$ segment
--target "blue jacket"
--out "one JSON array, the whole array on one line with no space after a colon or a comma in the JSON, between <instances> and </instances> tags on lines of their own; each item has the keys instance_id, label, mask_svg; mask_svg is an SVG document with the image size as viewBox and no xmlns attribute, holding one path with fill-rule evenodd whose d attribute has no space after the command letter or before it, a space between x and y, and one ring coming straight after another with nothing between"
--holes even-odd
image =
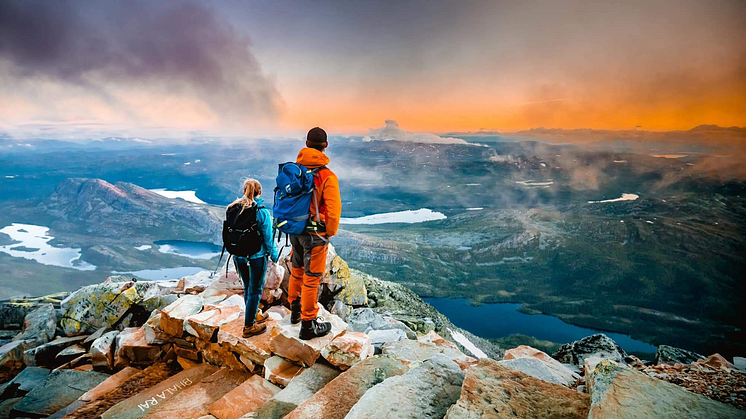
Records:
<instances>
[{"instance_id":1,"label":"blue jacket","mask_svg":"<svg viewBox=\"0 0 746 419\"><path fill-rule=\"evenodd\" d=\"M262 208L257 211L257 222L261 230L263 241L262 250L255 254L250 256L249 259L256 259L269 256L272 261L276 261L278 257L278 251L273 240L273 226L272 217L268 209ZM262 205L265 201L258 197L255 201L255 205Z\"/></svg>"}]
</instances>

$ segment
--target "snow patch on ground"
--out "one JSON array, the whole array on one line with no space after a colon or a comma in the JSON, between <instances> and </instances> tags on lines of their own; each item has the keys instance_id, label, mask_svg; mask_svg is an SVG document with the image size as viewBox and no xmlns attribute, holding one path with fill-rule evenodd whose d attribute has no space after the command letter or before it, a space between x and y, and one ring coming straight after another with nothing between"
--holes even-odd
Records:
<instances>
[{"instance_id":1,"label":"snow patch on ground","mask_svg":"<svg viewBox=\"0 0 746 419\"><path fill-rule=\"evenodd\" d=\"M623 193L621 197L619 198L605 200L595 201L588 201L588 203L608 203L626 201L634 201L638 199L639 195L635 194Z\"/></svg>"},{"instance_id":2,"label":"snow patch on ground","mask_svg":"<svg viewBox=\"0 0 746 419\"><path fill-rule=\"evenodd\" d=\"M488 356L480 349L475 346L472 342L468 340L468 338L459 332L448 329L452 336L454 340L460 344L478 358L488 358Z\"/></svg>"},{"instance_id":3,"label":"snow patch on ground","mask_svg":"<svg viewBox=\"0 0 746 419\"><path fill-rule=\"evenodd\" d=\"M179 198L193 203L205 204L205 202L196 197L196 191L171 191L164 189L151 189L149 190L167 198L175 199Z\"/></svg>"},{"instance_id":4,"label":"snow patch on ground","mask_svg":"<svg viewBox=\"0 0 746 419\"><path fill-rule=\"evenodd\" d=\"M143 245L139 246L136 246L135 249L138 250L143 251L148 250L152 248L152 245Z\"/></svg>"},{"instance_id":5,"label":"snow patch on ground","mask_svg":"<svg viewBox=\"0 0 746 419\"><path fill-rule=\"evenodd\" d=\"M429 209L424 208L417 210L411 210L377 214L355 218L340 218L340 224L357 225L368 225L394 223L415 223L438 220L442 220L448 218L442 213L433 211Z\"/></svg>"},{"instance_id":6,"label":"snow patch on ground","mask_svg":"<svg viewBox=\"0 0 746 419\"><path fill-rule=\"evenodd\" d=\"M466 208L467 211L480 211L484 209L483 207L469 207L471 208Z\"/></svg>"},{"instance_id":7,"label":"snow patch on ground","mask_svg":"<svg viewBox=\"0 0 746 419\"><path fill-rule=\"evenodd\" d=\"M515 183L523 186L532 187L548 187L552 185L553 185L553 179L547 179L538 181L532 180L516 181Z\"/></svg>"}]
</instances>

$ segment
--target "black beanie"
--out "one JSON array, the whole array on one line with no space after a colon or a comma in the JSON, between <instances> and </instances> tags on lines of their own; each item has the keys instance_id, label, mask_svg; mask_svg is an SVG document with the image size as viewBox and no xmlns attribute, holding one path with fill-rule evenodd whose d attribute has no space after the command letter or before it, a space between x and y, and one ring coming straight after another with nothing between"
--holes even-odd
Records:
<instances>
[{"instance_id":1,"label":"black beanie","mask_svg":"<svg viewBox=\"0 0 746 419\"><path fill-rule=\"evenodd\" d=\"M319 127L315 127L308 131L306 140L311 144L316 145L324 145L327 141L327 135L325 131Z\"/></svg>"}]
</instances>

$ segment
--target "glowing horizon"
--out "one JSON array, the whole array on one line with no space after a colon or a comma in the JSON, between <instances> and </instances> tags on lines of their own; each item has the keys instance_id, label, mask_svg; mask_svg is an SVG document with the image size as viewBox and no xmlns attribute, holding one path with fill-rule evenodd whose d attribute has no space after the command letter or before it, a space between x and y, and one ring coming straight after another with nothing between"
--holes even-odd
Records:
<instances>
[{"instance_id":1,"label":"glowing horizon","mask_svg":"<svg viewBox=\"0 0 746 419\"><path fill-rule=\"evenodd\" d=\"M214 0L206 3L98 2L94 8L83 2L42 2L9 0L0 5L0 134L23 137L51 135L86 136L106 133L136 136L198 132L208 135L296 135L315 125L341 135L364 135L393 119L409 132L433 133L490 131L513 132L536 128L631 130L638 126L647 131L687 130L702 124L746 127L746 3L735 1L628 2L623 4L578 2L472 2L462 5L438 1L390 2L250 4Z\"/></svg>"}]
</instances>

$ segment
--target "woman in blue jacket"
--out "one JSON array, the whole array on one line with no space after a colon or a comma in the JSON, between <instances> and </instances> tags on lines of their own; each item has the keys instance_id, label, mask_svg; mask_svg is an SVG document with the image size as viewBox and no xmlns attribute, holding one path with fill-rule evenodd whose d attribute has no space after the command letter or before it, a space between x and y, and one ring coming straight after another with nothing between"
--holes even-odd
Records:
<instances>
[{"instance_id":1,"label":"woman in blue jacket","mask_svg":"<svg viewBox=\"0 0 746 419\"><path fill-rule=\"evenodd\" d=\"M263 243L262 248L259 252L247 258L238 256L233 257L236 270L244 285L245 311L245 322L243 330L243 337L249 337L263 333L267 327L265 323L268 318L267 314L257 314L264 283L268 257L274 262L278 261L278 252L272 239L272 217L267 209L262 206L264 200L257 197L261 196L262 189L261 184L255 179L247 179L243 186L243 197L238 199L228 206L229 208L235 205L242 205L245 210L254 206L259 206L256 217L262 236Z\"/></svg>"}]
</instances>

